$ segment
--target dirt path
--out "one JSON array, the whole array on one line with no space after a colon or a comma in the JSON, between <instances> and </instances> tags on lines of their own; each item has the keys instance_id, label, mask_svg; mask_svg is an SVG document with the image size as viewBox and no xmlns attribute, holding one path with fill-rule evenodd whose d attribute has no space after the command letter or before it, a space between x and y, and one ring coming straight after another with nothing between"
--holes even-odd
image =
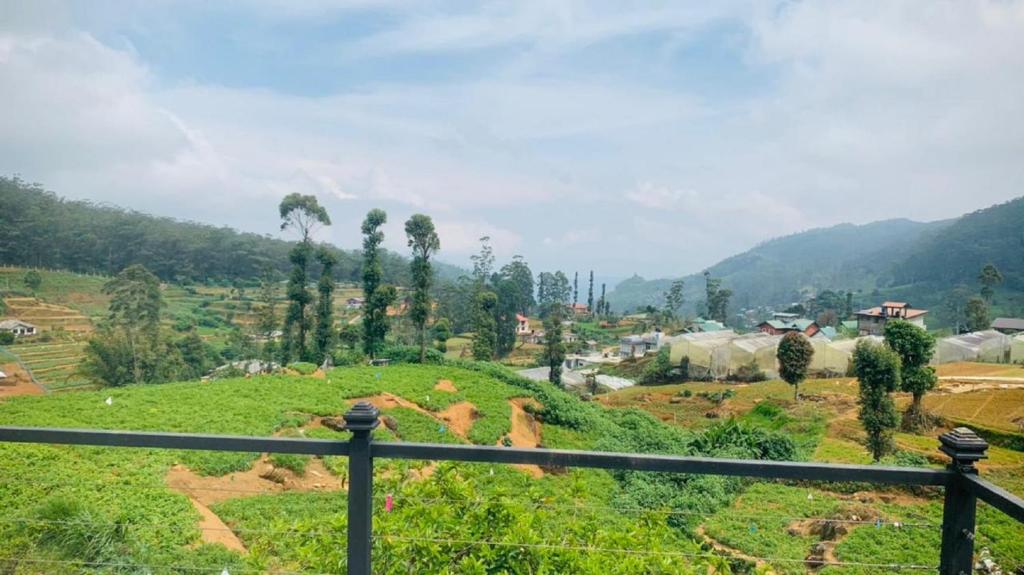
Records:
<instances>
[{"instance_id":1,"label":"dirt path","mask_svg":"<svg viewBox=\"0 0 1024 575\"><path fill-rule=\"evenodd\" d=\"M508 435L513 447L534 448L541 446L541 425L524 409L524 405L529 404L537 405L534 400L527 398L516 398L509 401L511 409L511 430ZM514 466L536 478L543 477L543 470L537 465L520 464ZM503 444L499 438L498 445Z\"/></svg>"},{"instance_id":2,"label":"dirt path","mask_svg":"<svg viewBox=\"0 0 1024 575\"><path fill-rule=\"evenodd\" d=\"M367 402L379 409L386 409L398 407L404 407L435 418L435 415L416 404L405 399L385 392L374 396L359 398L349 400L353 405L360 402Z\"/></svg>"},{"instance_id":3,"label":"dirt path","mask_svg":"<svg viewBox=\"0 0 1024 575\"><path fill-rule=\"evenodd\" d=\"M763 560L759 558L748 555L739 550L726 545L711 537L706 532L702 524L695 531L696 535L711 545L714 550L728 557L744 560L753 563L759 568L764 568L771 569L770 565ZM774 573L774 571L769 571L769 573Z\"/></svg>"},{"instance_id":4,"label":"dirt path","mask_svg":"<svg viewBox=\"0 0 1024 575\"><path fill-rule=\"evenodd\" d=\"M299 476L287 469L274 467L265 454L249 470L230 473L224 476L214 477L199 475L183 465L175 465L166 473L165 482L170 488L189 497L206 506L232 499L291 491L331 491L343 489L344 485L341 479L330 473L324 466L322 460L315 458L308 461L304 476Z\"/></svg>"},{"instance_id":5,"label":"dirt path","mask_svg":"<svg viewBox=\"0 0 1024 575\"><path fill-rule=\"evenodd\" d=\"M246 554L247 550L242 542L228 526L214 513L207 507L193 498L189 498L194 507L199 513L201 517L198 527L201 531L201 538L204 543L222 545L228 549L239 553Z\"/></svg>"}]
</instances>

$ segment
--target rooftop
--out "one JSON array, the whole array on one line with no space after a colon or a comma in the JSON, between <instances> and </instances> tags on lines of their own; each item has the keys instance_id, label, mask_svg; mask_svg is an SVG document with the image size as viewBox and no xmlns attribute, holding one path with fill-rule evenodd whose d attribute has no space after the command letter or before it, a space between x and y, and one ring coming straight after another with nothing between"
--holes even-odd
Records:
<instances>
[{"instance_id":1,"label":"rooftop","mask_svg":"<svg viewBox=\"0 0 1024 575\"><path fill-rule=\"evenodd\" d=\"M1024 331L1024 319L1018 318L1001 318L1003 317L994 319L991 325L991 329L1001 329L1020 330Z\"/></svg>"}]
</instances>

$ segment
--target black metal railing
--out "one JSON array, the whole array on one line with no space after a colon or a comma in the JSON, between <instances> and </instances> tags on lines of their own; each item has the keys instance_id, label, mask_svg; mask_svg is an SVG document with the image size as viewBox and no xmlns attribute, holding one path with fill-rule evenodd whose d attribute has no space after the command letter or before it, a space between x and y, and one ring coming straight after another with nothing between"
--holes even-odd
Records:
<instances>
[{"instance_id":1,"label":"black metal railing","mask_svg":"<svg viewBox=\"0 0 1024 575\"><path fill-rule=\"evenodd\" d=\"M1024 524L1024 500L980 478L975 462L986 457L987 443L968 428L959 428L940 436L940 450L952 459L945 469L723 459L463 445L373 442L373 431L380 423L379 411L369 403L360 402L344 415L347 430L352 434L348 441L185 434L14 427L0 427L0 441L23 443L300 454L319 456L348 456L349 474L348 494L347 561L349 575L371 574L373 468L375 459L401 459L557 466L793 480L859 482L919 486L944 487L944 506L940 560L936 571L942 575L969 575L973 568L977 500L981 500Z\"/></svg>"}]
</instances>

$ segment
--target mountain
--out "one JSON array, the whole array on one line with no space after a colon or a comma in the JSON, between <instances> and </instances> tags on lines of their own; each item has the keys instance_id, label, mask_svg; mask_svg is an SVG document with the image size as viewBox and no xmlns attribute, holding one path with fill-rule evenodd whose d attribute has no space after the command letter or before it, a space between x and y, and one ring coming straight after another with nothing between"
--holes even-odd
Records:
<instances>
[{"instance_id":1,"label":"mountain","mask_svg":"<svg viewBox=\"0 0 1024 575\"><path fill-rule=\"evenodd\" d=\"M257 278L268 268L284 274L290 269L288 254L295 243L271 237L202 224L154 216L90 202L66 200L35 185L29 185L17 178L0 177L0 264L53 268L86 273L112 274L131 264L141 263L162 279L189 282L231 281ZM336 276L342 280L359 281L361 258L360 252L331 246L338 260ZM384 281L400 285L409 285L408 259L388 251L383 256ZM436 262L435 269L440 276L453 278L465 272L453 266Z\"/></svg>"},{"instance_id":2,"label":"mountain","mask_svg":"<svg viewBox=\"0 0 1024 575\"><path fill-rule=\"evenodd\" d=\"M855 305L873 305L886 296L909 300L920 307L941 305L944 295L957 284L966 284L972 290L977 288L976 274L984 264L991 262L998 266L1006 278L1001 290L1011 294L1002 300L1008 304L1000 311L1018 313L1015 293L1024 291L1024 197L950 220L924 223L903 219L885 220L862 225L844 224L807 231L771 240L711 266L708 271L734 292L729 312L760 306L781 307L826 289L856 292ZM619 311L631 310L644 305L659 305L672 279L645 280L634 276L619 284L608 296L613 308ZM703 299L704 279L699 273L684 277L687 313L697 313Z\"/></svg>"}]
</instances>

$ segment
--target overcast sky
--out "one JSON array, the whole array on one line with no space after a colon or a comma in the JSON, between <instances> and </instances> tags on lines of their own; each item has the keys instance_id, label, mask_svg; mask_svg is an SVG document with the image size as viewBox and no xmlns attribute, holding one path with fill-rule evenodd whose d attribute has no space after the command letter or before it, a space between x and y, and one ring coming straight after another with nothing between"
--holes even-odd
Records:
<instances>
[{"instance_id":1,"label":"overcast sky","mask_svg":"<svg viewBox=\"0 0 1024 575\"><path fill-rule=\"evenodd\" d=\"M412 212L428 213L437 221L445 261L464 265L482 235L490 235L500 260L522 253L535 269L596 270L603 276L678 276L701 268L768 238L815 227L896 217L929 220L957 215L1024 194L1024 3L1009 1L698 2L526 0L467 2L361 0L321 1L68 2L0 0L0 174L18 174L63 195L263 233L277 233L276 204L288 192L314 193L326 204L335 223L321 236L347 248L358 244L358 223L369 208L382 206L390 215L388 247L406 251L400 225Z\"/></svg>"}]
</instances>

